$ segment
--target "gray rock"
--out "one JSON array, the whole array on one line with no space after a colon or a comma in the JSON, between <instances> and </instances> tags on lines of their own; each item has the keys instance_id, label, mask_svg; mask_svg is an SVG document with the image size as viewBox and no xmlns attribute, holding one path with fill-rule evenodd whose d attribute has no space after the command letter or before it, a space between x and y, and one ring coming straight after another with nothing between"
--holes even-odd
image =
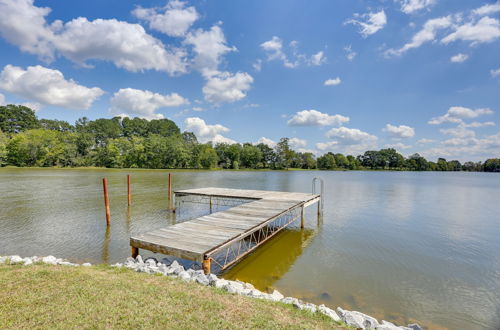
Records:
<instances>
[{"instance_id":1,"label":"gray rock","mask_svg":"<svg viewBox=\"0 0 500 330\"><path fill-rule=\"evenodd\" d=\"M173 270L173 272L172 273L178 276L179 276L180 273L185 271L184 267L178 264L175 266L170 266Z\"/></svg>"},{"instance_id":2,"label":"gray rock","mask_svg":"<svg viewBox=\"0 0 500 330\"><path fill-rule=\"evenodd\" d=\"M293 304L299 301L297 300L299 299L291 297L287 297L282 299L281 298L281 302L287 304Z\"/></svg>"},{"instance_id":3,"label":"gray rock","mask_svg":"<svg viewBox=\"0 0 500 330\"><path fill-rule=\"evenodd\" d=\"M0 256L0 264L4 264L6 262L7 258L8 257L2 256Z\"/></svg>"},{"instance_id":4,"label":"gray rock","mask_svg":"<svg viewBox=\"0 0 500 330\"><path fill-rule=\"evenodd\" d=\"M216 275L212 274L208 274L207 277L207 278L209 282L209 284L213 286L213 285L218 278Z\"/></svg>"},{"instance_id":5,"label":"gray rock","mask_svg":"<svg viewBox=\"0 0 500 330\"><path fill-rule=\"evenodd\" d=\"M252 290L256 288L250 283L248 283L240 282L243 283L243 287L246 289L249 289Z\"/></svg>"},{"instance_id":6,"label":"gray rock","mask_svg":"<svg viewBox=\"0 0 500 330\"><path fill-rule=\"evenodd\" d=\"M270 294L268 296L269 300L276 301L280 301L285 298L284 297L279 291L275 290Z\"/></svg>"},{"instance_id":7,"label":"gray rock","mask_svg":"<svg viewBox=\"0 0 500 330\"><path fill-rule=\"evenodd\" d=\"M303 308L301 309L307 310L313 313L314 313L318 310L317 309L316 305L315 305L311 303L306 303L302 305Z\"/></svg>"},{"instance_id":8,"label":"gray rock","mask_svg":"<svg viewBox=\"0 0 500 330\"><path fill-rule=\"evenodd\" d=\"M191 281L191 275L186 271L181 271L178 275L180 279L181 279L187 282L190 281Z\"/></svg>"},{"instance_id":9,"label":"gray rock","mask_svg":"<svg viewBox=\"0 0 500 330\"><path fill-rule=\"evenodd\" d=\"M138 255L136 258L136 262L140 264L144 263L144 262L141 255Z\"/></svg>"},{"instance_id":10,"label":"gray rock","mask_svg":"<svg viewBox=\"0 0 500 330\"><path fill-rule=\"evenodd\" d=\"M401 328L397 326L390 322L383 320L382 320L380 324L375 328L378 330L400 330Z\"/></svg>"},{"instance_id":11,"label":"gray rock","mask_svg":"<svg viewBox=\"0 0 500 330\"><path fill-rule=\"evenodd\" d=\"M227 284L228 286L228 281L223 279L217 279L212 283L211 284L211 285L217 288L224 288Z\"/></svg>"},{"instance_id":12,"label":"gray rock","mask_svg":"<svg viewBox=\"0 0 500 330\"><path fill-rule=\"evenodd\" d=\"M14 255L10 257L10 264L16 264L21 263L23 262L23 258L21 258L21 257L17 255Z\"/></svg>"},{"instance_id":13,"label":"gray rock","mask_svg":"<svg viewBox=\"0 0 500 330\"><path fill-rule=\"evenodd\" d=\"M42 262L47 264L56 265L57 263L57 258L56 258L53 256L50 255L42 258Z\"/></svg>"},{"instance_id":14,"label":"gray rock","mask_svg":"<svg viewBox=\"0 0 500 330\"><path fill-rule=\"evenodd\" d=\"M23 259L24 265L27 266L32 265L33 263L32 259L28 257L27 257Z\"/></svg>"},{"instance_id":15,"label":"gray rock","mask_svg":"<svg viewBox=\"0 0 500 330\"><path fill-rule=\"evenodd\" d=\"M127 257L126 261L124 262L127 263L135 263L136 261L136 259L131 257Z\"/></svg>"},{"instance_id":16,"label":"gray rock","mask_svg":"<svg viewBox=\"0 0 500 330\"><path fill-rule=\"evenodd\" d=\"M423 330L423 328L419 325L415 323L411 324L408 324L408 328L412 329L413 330Z\"/></svg>"},{"instance_id":17,"label":"gray rock","mask_svg":"<svg viewBox=\"0 0 500 330\"><path fill-rule=\"evenodd\" d=\"M236 281L227 281L227 284L223 286L223 290L224 288L227 292L235 294L241 294L244 289L243 285L240 283Z\"/></svg>"},{"instance_id":18,"label":"gray rock","mask_svg":"<svg viewBox=\"0 0 500 330\"><path fill-rule=\"evenodd\" d=\"M341 321L341 319L334 310L331 309L322 304L323 305L318 306L318 308L319 312L329 317L335 321L337 322Z\"/></svg>"},{"instance_id":19,"label":"gray rock","mask_svg":"<svg viewBox=\"0 0 500 330\"><path fill-rule=\"evenodd\" d=\"M203 274L195 274L194 280L198 283L204 285L204 286L208 286L210 282L209 281L207 277Z\"/></svg>"},{"instance_id":20,"label":"gray rock","mask_svg":"<svg viewBox=\"0 0 500 330\"><path fill-rule=\"evenodd\" d=\"M170 265L170 267L177 267L181 266L182 267L177 261L178 260L174 260Z\"/></svg>"},{"instance_id":21,"label":"gray rock","mask_svg":"<svg viewBox=\"0 0 500 330\"><path fill-rule=\"evenodd\" d=\"M251 289L245 288L244 291L246 292L248 289L248 293L246 295L253 298L257 298L261 299L265 297L265 294L262 292L256 289Z\"/></svg>"},{"instance_id":22,"label":"gray rock","mask_svg":"<svg viewBox=\"0 0 500 330\"><path fill-rule=\"evenodd\" d=\"M82 266L87 267L89 267L93 265L90 263L83 263Z\"/></svg>"},{"instance_id":23,"label":"gray rock","mask_svg":"<svg viewBox=\"0 0 500 330\"><path fill-rule=\"evenodd\" d=\"M153 259L147 259L144 263L149 266L156 267L156 261Z\"/></svg>"},{"instance_id":24,"label":"gray rock","mask_svg":"<svg viewBox=\"0 0 500 330\"><path fill-rule=\"evenodd\" d=\"M347 324L351 326L356 328L367 329L375 329L379 325L377 320L372 317L356 311L346 311L339 307L338 306L337 311L343 321Z\"/></svg>"},{"instance_id":25,"label":"gray rock","mask_svg":"<svg viewBox=\"0 0 500 330\"><path fill-rule=\"evenodd\" d=\"M123 264L121 263L117 263L110 266L113 267L119 268L123 267Z\"/></svg>"}]
</instances>

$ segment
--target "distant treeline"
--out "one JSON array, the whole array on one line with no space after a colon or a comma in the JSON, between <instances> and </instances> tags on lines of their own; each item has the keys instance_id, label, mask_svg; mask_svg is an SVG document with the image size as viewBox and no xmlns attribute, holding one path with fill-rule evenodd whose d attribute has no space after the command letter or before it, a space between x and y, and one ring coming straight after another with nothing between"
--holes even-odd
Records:
<instances>
[{"instance_id":1,"label":"distant treeline","mask_svg":"<svg viewBox=\"0 0 500 330\"><path fill-rule=\"evenodd\" d=\"M259 169L263 168L278 169L298 168L305 169L341 169L352 170L369 169L425 171L477 171L500 172L500 159L489 159L484 162L467 162L463 164L456 160L448 161L442 158L435 162L428 161L418 153L406 158L391 148L377 151L367 151L358 157L329 152L317 158L312 153L295 151L290 147L288 138L282 138L274 148L262 143L257 145L250 144L200 143L192 132L181 132L179 128L173 121L166 119L153 120L120 118L90 120L85 117L78 119L74 125L59 120L37 119L33 110L21 105L0 106L0 166L12 165L16 166L65 167L84 167L93 166L115 168L216 168L233 169L246 168Z\"/></svg>"}]
</instances>

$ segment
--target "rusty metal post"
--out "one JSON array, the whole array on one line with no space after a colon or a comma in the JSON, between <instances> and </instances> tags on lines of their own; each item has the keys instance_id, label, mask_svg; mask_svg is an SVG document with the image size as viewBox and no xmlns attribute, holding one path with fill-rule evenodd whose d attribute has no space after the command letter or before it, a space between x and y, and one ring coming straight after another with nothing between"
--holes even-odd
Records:
<instances>
[{"instance_id":1,"label":"rusty metal post","mask_svg":"<svg viewBox=\"0 0 500 330\"><path fill-rule=\"evenodd\" d=\"M131 249L131 255L134 259L135 258L139 255L139 248L135 247L132 246Z\"/></svg>"},{"instance_id":2,"label":"rusty metal post","mask_svg":"<svg viewBox=\"0 0 500 330\"><path fill-rule=\"evenodd\" d=\"M172 201L173 201L172 196L172 175L173 174L169 173L168 178L168 210L170 211L174 211L175 209L173 208Z\"/></svg>"},{"instance_id":3,"label":"rusty metal post","mask_svg":"<svg viewBox=\"0 0 500 330\"><path fill-rule=\"evenodd\" d=\"M305 228L304 227L305 218L304 217L304 206L302 206L301 209L301 229Z\"/></svg>"},{"instance_id":4,"label":"rusty metal post","mask_svg":"<svg viewBox=\"0 0 500 330\"><path fill-rule=\"evenodd\" d=\"M106 218L106 222L107 226L110 226L110 211L108 194L107 185L107 179L105 178L103 178L103 184L104 198L105 208Z\"/></svg>"},{"instance_id":5,"label":"rusty metal post","mask_svg":"<svg viewBox=\"0 0 500 330\"><path fill-rule=\"evenodd\" d=\"M127 175L127 185L128 191L127 189L128 195L128 204L130 207L131 203L131 180L130 175Z\"/></svg>"},{"instance_id":6,"label":"rusty metal post","mask_svg":"<svg viewBox=\"0 0 500 330\"><path fill-rule=\"evenodd\" d=\"M205 257L204 261L203 259L202 267L205 275L206 275L210 274L211 270L211 258L207 257Z\"/></svg>"},{"instance_id":7,"label":"rusty metal post","mask_svg":"<svg viewBox=\"0 0 500 330\"><path fill-rule=\"evenodd\" d=\"M210 195L209 201L210 209L209 210L211 214L212 212L212 198Z\"/></svg>"}]
</instances>

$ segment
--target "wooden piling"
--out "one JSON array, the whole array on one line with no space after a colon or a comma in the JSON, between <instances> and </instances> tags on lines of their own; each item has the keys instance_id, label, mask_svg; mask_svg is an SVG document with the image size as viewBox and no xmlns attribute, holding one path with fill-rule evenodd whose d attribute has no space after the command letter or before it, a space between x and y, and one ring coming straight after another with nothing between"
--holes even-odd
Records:
<instances>
[{"instance_id":1,"label":"wooden piling","mask_svg":"<svg viewBox=\"0 0 500 330\"><path fill-rule=\"evenodd\" d=\"M168 178L168 209L171 210L173 209L172 204L172 175L173 174L169 173Z\"/></svg>"},{"instance_id":2,"label":"wooden piling","mask_svg":"<svg viewBox=\"0 0 500 330\"><path fill-rule=\"evenodd\" d=\"M209 212L212 213L212 198L210 195L209 204Z\"/></svg>"},{"instance_id":3,"label":"wooden piling","mask_svg":"<svg viewBox=\"0 0 500 330\"><path fill-rule=\"evenodd\" d=\"M110 211L108 194L107 185L107 179L105 178L103 178L103 183L104 201L105 205L106 221L107 226L110 226Z\"/></svg>"},{"instance_id":4,"label":"wooden piling","mask_svg":"<svg viewBox=\"0 0 500 330\"><path fill-rule=\"evenodd\" d=\"M128 204L130 207L131 203L131 180L130 175L127 175L127 186L128 200Z\"/></svg>"},{"instance_id":5,"label":"wooden piling","mask_svg":"<svg viewBox=\"0 0 500 330\"><path fill-rule=\"evenodd\" d=\"M206 258L203 260L202 267L205 275L206 275L210 274L211 270L211 258Z\"/></svg>"},{"instance_id":6,"label":"wooden piling","mask_svg":"<svg viewBox=\"0 0 500 330\"><path fill-rule=\"evenodd\" d=\"M302 206L301 209L301 229L305 228L304 227L305 218L304 215L304 206Z\"/></svg>"},{"instance_id":7,"label":"wooden piling","mask_svg":"<svg viewBox=\"0 0 500 330\"><path fill-rule=\"evenodd\" d=\"M135 258L139 255L139 248L132 246L131 249L131 255L134 259Z\"/></svg>"}]
</instances>

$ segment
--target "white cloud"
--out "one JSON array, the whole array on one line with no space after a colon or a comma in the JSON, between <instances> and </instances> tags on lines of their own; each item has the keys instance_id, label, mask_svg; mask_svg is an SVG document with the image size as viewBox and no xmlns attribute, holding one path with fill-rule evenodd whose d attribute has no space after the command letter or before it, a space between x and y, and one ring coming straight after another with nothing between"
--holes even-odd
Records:
<instances>
[{"instance_id":1,"label":"white cloud","mask_svg":"<svg viewBox=\"0 0 500 330\"><path fill-rule=\"evenodd\" d=\"M456 55L455 55L450 58L450 61L454 63L461 63L467 60L469 56L465 54L460 53Z\"/></svg>"},{"instance_id":2,"label":"white cloud","mask_svg":"<svg viewBox=\"0 0 500 330\"><path fill-rule=\"evenodd\" d=\"M298 148L302 148L306 147L307 143L307 141L303 139L297 138L290 138L289 140L289 144L292 148L296 149Z\"/></svg>"},{"instance_id":3,"label":"white cloud","mask_svg":"<svg viewBox=\"0 0 500 330\"><path fill-rule=\"evenodd\" d=\"M4 95L0 93L0 106L7 104L5 102L5 97Z\"/></svg>"},{"instance_id":4,"label":"white cloud","mask_svg":"<svg viewBox=\"0 0 500 330\"><path fill-rule=\"evenodd\" d=\"M350 24L359 25L360 29L359 33L365 38L377 32L383 28L387 24L387 19L384 10L377 12L371 12L363 14L354 14L355 19L347 20L344 24Z\"/></svg>"},{"instance_id":5,"label":"white cloud","mask_svg":"<svg viewBox=\"0 0 500 330\"><path fill-rule=\"evenodd\" d=\"M218 71L218 67L222 59L222 56L229 52L236 51L236 47L229 47L226 42L226 39L220 25L215 25L209 30L205 30L199 29L193 32L188 33L184 41L185 44L192 45L195 53L194 64L197 69L206 77L210 77L219 73Z\"/></svg>"},{"instance_id":6,"label":"white cloud","mask_svg":"<svg viewBox=\"0 0 500 330\"><path fill-rule=\"evenodd\" d=\"M41 110L42 106L40 103L34 102L25 102L20 105L22 105L28 107L36 112L40 110Z\"/></svg>"},{"instance_id":7,"label":"white cloud","mask_svg":"<svg viewBox=\"0 0 500 330\"><path fill-rule=\"evenodd\" d=\"M419 140L418 139L417 144L427 144L435 142L435 140L431 139L424 138Z\"/></svg>"},{"instance_id":8,"label":"white cloud","mask_svg":"<svg viewBox=\"0 0 500 330\"><path fill-rule=\"evenodd\" d=\"M367 150L376 148L378 138L375 136L357 129L353 129L344 127L332 128L326 134L327 137L333 140L333 141L322 143L317 143L316 148L321 151L331 151L340 152L346 154L359 154Z\"/></svg>"},{"instance_id":9,"label":"white cloud","mask_svg":"<svg viewBox=\"0 0 500 330\"><path fill-rule=\"evenodd\" d=\"M274 148L275 147L277 143L271 139L265 137L261 137L258 141L253 144L258 144L262 143L267 145L272 148Z\"/></svg>"},{"instance_id":10,"label":"white cloud","mask_svg":"<svg viewBox=\"0 0 500 330\"><path fill-rule=\"evenodd\" d=\"M433 41L436 39L436 35L438 31L450 27L452 24L452 16L443 17L427 20L422 29L415 34L410 42L398 49L389 49L384 53L389 56L394 55L401 55L411 49L417 48L425 43Z\"/></svg>"},{"instance_id":11,"label":"white cloud","mask_svg":"<svg viewBox=\"0 0 500 330\"><path fill-rule=\"evenodd\" d=\"M254 79L248 73L240 72L233 74L227 72L223 72L215 76L208 78L207 82L203 88L203 93L206 100L212 103L228 103L237 101L242 99L246 96L246 92L250 89Z\"/></svg>"},{"instance_id":12,"label":"white cloud","mask_svg":"<svg viewBox=\"0 0 500 330\"><path fill-rule=\"evenodd\" d=\"M487 4L480 7L474 10L473 9L473 14L480 16L484 16L490 14L497 13L495 12L500 12L500 2L496 2L498 3L491 4Z\"/></svg>"},{"instance_id":13,"label":"white cloud","mask_svg":"<svg viewBox=\"0 0 500 330\"><path fill-rule=\"evenodd\" d=\"M432 118L428 123L432 125L438 125L444 123L458 123L456 124L463 123L463 119L472 119L482 115L487 115L495 113L491 109L487 108L473 110L465 107L455 106L454 107L450 107L446 114L442 116Z\"/></svg>"},{"instance_id":14,"label":"white cloud","mask_svg":"<svg viewBox=\"0 0 500 330\"><path fill-rule=\"evenodd\" d=\"M183 37L189 29L199 17L198 13L194 7L185 7L186 3L181 1L172 0L165 6L161 8L146 8L138 7L131 13L136 17L149 23L150 28L161 32L173 37Z\"/></svg>"},{"instance_id":15,"label":"white cloud","mask_svg":"<svg viewBox=\"0 0 500 330\"><path fill-rule=\"evenodd\" d=\"M401 4L401 11L402 11L407 14L410 14L423 9L431 6L435 4L437 0L394 0Z\"/></svg>"},{"instance_id":16,"label":"white cloud","mask_svg":"<svg viewBox=\"0 0 500 330\"><path fill-rule=\"evenodd\" d=\"M262 67L262 61L261 59L257 59L255 63L252 64L253 68L257 71L261 71Z\"/></svg>"},{"instance_id":17,"label":"white cloud","mask_svg":"<svg viewBox=\"0 0 500 330\"><path fill-rule=\"evenodd\" d=\"M201 107L193 107L192 110L198 112L206 111L206 109Z\"/></svg>"},{"instance_id":18,"label":"white cloud","mask_svg":"<svg viewBox=\"0 0 500 330\"><path fill-rule=\"evenodd\" d=\"M326 58L323 51L319 51L318 53L312 55L310 60L310 64L316 66L318 66L322 64L326 61Z\"/></svg>"},{"instance_id":19,"label":"white cloud","mask_svg":"<svg viewBox=\"0 0 500 330\"><path fill-rule=\"evenodd\" d=\"M445 44L459 40L466 41L470 41L473 46L480 43L485 43L492 42L500 37L500 23L498 19L487 17L482 17L479 21L466 23L455 28L455 31L450 34L442 39L441 42Z\"/></svg>"},{"instance_id":20,"label":"white cloud","mask_svg":"<svg viewBox=\"0 0 500 330\"><path fill-rule=\"evenodd\" d=\"M346 58L350 61L354 60L354 59L357 54L354 50L353 52L351 45L347 46L346 45L343 49L346 54Z\"/></svg>"},{"instance_id":21,"label":"white cloud","mask_svg":"<svg viewBox=\"0 0 500 330\"><path fill-rule=\"evenodd\" d=\"M390 124L386 124L385 128L383 128L383 131L389 133L392 137L399 138L410 138L414 136L415 132L414 128L405 125L395 126Z\"/></svg>"},{"instance_id":22,"label":"white cloud","mask_svg":"<svg viewBox=\"0 0 500 330\"><path fill-rule=\"evenodd\" d=\"M211 141L215 143L228 143L230 144L237 142L233 140L225 137L219 133L229 132L229 128L219 124L213 125L209 125L202 119L198 117L190 117L185 119L186 130L194 133L197 137L199 141L204 143Z\"/></svg>"},{"instance_id":23,"label":"white cloud","mask_svg":"<svg viewBox=\"0 0 500 330\"><path fill-rule=\"evenodd\" d=\"M92 104L96 100L105 92L101 89L96 87L89 88L78 84L72 80L66 80L60 71L46 68L41 66L29 66L25 71L23 68L11 65L6 65L0 75L0 88L6 91L27 99L33 101L48 105L51 105L74 109L88 109Z\"/></svg>"},{"instance_id":24,"label":"white cloud","mask_svg":"<svg viewBox=\"0 0 500 330\"><path fill-rule=\"evenodd\" d=\"M329 79L324 82L324 85L327 86L332 86L339 85L341 83L341 79L338 77L334 78L336 79Z\"/></svg>"},{"instance_id":25,"label":"white cloud","mask_svg":"<svg viewBox=\"0 0 500 330\"><path fill-rule=\"evenodd\" d=\"M466 138L471 138L475 137L475 132L472 130L468 129L463 126L460 125L454 128L444 129L440 129L441 134L449 135L454 137L463 139Z\"/></svg>"},{"instance_id":26,"label":"white cloud","mask_svg":"<svg viewBox=\"0 0 500 330\"><path fill-rule=\"evenodd\" d=\"M267 60L270 61L277 60L282 61L284 66L288 68L295 68L302 64L317 66L321 65L326 62L326 57L323 51L320 51L310 56L305 55L298 52L298 41L293 40L289 45L292 50L292 54L288 55L284 52L283 48L283 43L282 39L274 35L270 40L264 42L259 46L267 53ZM257 68L254 64L255 69L259 68L258 72L261 68L261 64L259 61Z\"/></svg>"},{"instance_id":27,"label":"white cloud","mask_svg":"<svg viewBox=\"0 0 500 330\"><path fill-rule=\"evenodd\" d=\"M490 121L486 122L473 122L469 124L461 124L462 126L467 127L473 128L488 127L497 125L494 122Z\"/></svg>"},{"instance_id":28,"label":"white cloud","mask_svg":"<svg viewBox=\"0 0 500 330\"><path fill-rule=\"evenodd\" d=\"M334 125L338 126L343 124L349 122L349 118L338 114L334 115L331 115L314 110L304 110L296 113L287 123L291 126L327 126Z\"/></svg>"},{"instance_id":29,"label":"white cloud","mask_svg":"<svg viewBox=\"0 0 500 330\"><path fill-rule=\"evenodd\" d=\"M393 148L397 150L403 150L407 149L412 148L412 146L403 144L404 143L397 143L393 144L388 144L384 145L384 148Z\"/></svg>"},{"instance_id":30,"label":"white cloud","mask_svg":"<svg viewBox=\"0 0 500 330\"><path fill-rule=\"evenodd\" d=\"M34 7L33 0L22 0L16 1L0 0L0 33L9 42L19 47L22 51L37 55L46 61L51 61L59 54L76 63L83 66L90 66L87 61L94 60L110 61L118 67L134 72L145 70L152 70L163 71L173 75L186 72L185 51L176 48L167 49L163 43L145 32L144 28L138 24L132 24L114 19L97 19L91 22L82 16L65 23L58 20L49 25L46 21L46 17L50 12L49 8Z\"/></svg>"},{"instance_id":31,"label":"white cloud","mask_svg":"<svg viewBox=\"0 0 500 330\"><path fill-rule=\"evenodd\" d=\"M168 95L163 95L146 90L141 90L129 88L121 89L114 94L111 100L111 114L130 117L139 117L147 119L160 119L165 117L161 114L155 113L156 110L163 107L174 107L189 103L189 101L176 93L172 93Z\"/></svg>"},{"instance_id":32,"label":"white cloud","mask_svg":"<svg viewBox=\"0 0 500 330\"><path fill-rule=\"evenodd\" d=\"M500 67L499 69L493 70L494 69L490 70L491 77L492 76L494 78L500 76Z\"/></svg>"}]
</instances>

